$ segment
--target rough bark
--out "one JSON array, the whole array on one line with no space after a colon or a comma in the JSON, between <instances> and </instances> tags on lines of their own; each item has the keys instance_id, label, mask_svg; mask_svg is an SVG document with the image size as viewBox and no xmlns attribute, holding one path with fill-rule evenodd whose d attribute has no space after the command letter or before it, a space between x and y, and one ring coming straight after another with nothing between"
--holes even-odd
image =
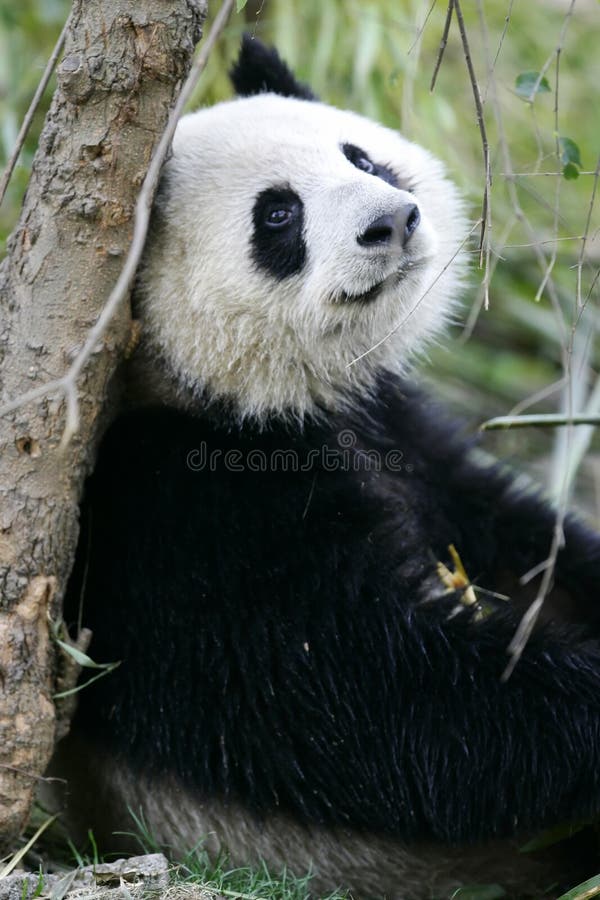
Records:
<instances>
[{"instance_id":1,"label":"rough bark","mask_svg":"<svg viewBox=\"0 0 600 900\"><path fill-rule=\"evenodd\" d=\"M170 107L189 68L204 13L205 0L76 0L64 55L57 72L58 86L43 130L20 220L9 242L8 255L0 269L0 398L9 401L38 385L62 376L99 314L118 275L130 243L134 205L154 147L165 125ZM65 420L65 399L57 394L26 405L0 419L0 845L8 845L24 826L37 779L43 774L55 742L56 720L53 696L60 669L50 623L59 619L61 598L72 561L77 535L77 507L108 388L128 336L129 311L122 308L87 365L79 384L80 428L66 450L60 446Z\"/></svg>"}]
</instances>

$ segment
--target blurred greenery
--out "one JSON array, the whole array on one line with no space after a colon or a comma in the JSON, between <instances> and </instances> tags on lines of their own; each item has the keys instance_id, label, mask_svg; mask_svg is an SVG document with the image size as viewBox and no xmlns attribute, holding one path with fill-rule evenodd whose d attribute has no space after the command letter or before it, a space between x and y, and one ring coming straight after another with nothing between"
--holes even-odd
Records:
<instances>
[{"instance_id":1,"label":"blurred greenery","mask_svg":"<svg viewBox=\"0 0 600 900\"><path fill-rule=\"evenodd\" d=\"M462 3L470 46L485 112L493 172L490 307L474 315L483 302L477 248L472 246L474 264L463 320L446 346L432 349L424 370L448 406L462 411L474 425L494 415L507 414L514 405L547 388L546 397L529 411L552 412L562 410L566 398L556 386L563 374L566 343L576 334L570 374L574 411L581 410L596 379L599 360L597 336L600 251L600 216L597 203L588 220L600 145L600 6L597 0L578 0L571 14L569 0L533 0L526 4L495 0ZM232 95L226 72L236 53L241 33L249 29L276 46L294 69L327 102L357 110L403 132L441 157L465 194L473 221L480 217L484 180L481 142L470 83L456 21L452 25L434 93L429 88L446 15L446 2L415 0L250 0L242 12L234 15L201 80L193 105L212 103ZM28 103L68 11L67 0L0 0L0 166L7 158ZM558 442L553 432L523 431L485 434L483 445L492 452L531 468L554 491L566 464L564 431ZM0 238L4 239L16 220L43 115L40 109L0 214ZM594 518L600 519L595 483L600 483L600 459L595 438L577 483L576 498ZM532 102L527 101L527 89L542 71L544 79ZM545 285L540 252L551 268L551 277ZM584 233L589 238L578 270ZM585 450L585 434L579 429L576 438ZM472 313L468 335L463 329L470 309ZM587 303L584 314L577 306L578 297ZM517 193L510 198L511 171ZM560 45L558 76L556 48Z\"/></svg>"}]
</instances>

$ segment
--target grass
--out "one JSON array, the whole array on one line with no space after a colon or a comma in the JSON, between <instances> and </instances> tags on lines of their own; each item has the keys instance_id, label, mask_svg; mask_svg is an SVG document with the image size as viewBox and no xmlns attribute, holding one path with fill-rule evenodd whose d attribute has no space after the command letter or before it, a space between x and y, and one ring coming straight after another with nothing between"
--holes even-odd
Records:
<instances>
[{"instance_id":1,"label":"grass","mask_svg":"<svg viewBox=\"0 0 600 900\"><path fill-rule=\"evenodd\" d=\"M254 868L249 867L231 868L225 856L211 862L203 851L196 851L175 868L175 878L179 883L191 885L199 885L226 897L257 900L307 900L312 896L310 887L311 877L310 872L299 878L284 870L274 876L264 863ZM322 896L321 900L347 900L350 895L346 892L336 892Z\"/></svg>"},{"instance_id":2,"label":"grass","mask_svg":"<svg viewBox=\"0 0 600 900\"><path fill-rule=\"evenodd\" d=\"M171 887L166 895L167 900L184 900L187 896L202 890L229 898L244 900L307 900L318 897L311 889L312 876L310 872L297 876L285 869L279 872L272 871L262 862L252 866L234 867L225 853L211 859L200 842L184 858L172 860ZM116 856L104 854L92 830L88 831L88 840L85 847L76 847L70 839L61 820L54 817L50 820L45 810L35 806L25 835L23 847L18 851L18 861L29 870L28 879L23 882L23 900L30 900L44 892L44 874L48 872L64 875L74 870L113 861ZM139 845L139 854L164 852L165 848L159 845L142 816L130 809L129 813L135 830L124 833ZM349 892L341 891L319 896L317 900L350 900ZM32 874L37 876L32 892Z\"/></svg>"},{"instance_id":3,"label":"grass","mask_svg":"<svg viewBox=\"0 0 600 900\"><path fill-rule=\"evenodd\" d=\"M233 866L225 852L212 859L200 842L182 859L173 858L170 870L170 887L154 900L209 900L198 896L203 892L233 900L345 900L352 900L352 894L341 885L336 892L325 894L316 893L312 888L312 873L293 874L286 869L274 872L263 861L251 866ZM59 817L49 821L47 812L36 805L24 838L27 854L21 851L19 857L29 872L23 883L23 900L35 900L37 896L52 894L52 900L61 900L73 883L73 870L114 861L116 857L103 854L93 832L89 830L87 846L79 848L74 847ZM508 900L509 895L500 884L465 884L451 895L433 896L431 900ZM164 853L166 849L158 843L141 814L128 810L135 829L123 833L139 845L139 854ZM570 836L575 831L566 827L547 830L539 835L537 840L522 848L523 853L550 846ZM600 874L580 885L575 886L557 900L587 900L600 895ZM89 900L108 900L104 883L98 884L98 896L91 892ZM143 892L141 887L132 885L132 900L142 900L142 894L150 896L152 892ZM59 875L61 879L56 886L45 884L45 877L48 872ZM547 897L556 895L550 888Z\"/></svg>"},{"instance_id":4,"label":"grass","mask_svg":"<svg viewBox=\"0 0 600 900\"><path fill-rule=\"evenodd\" d=\"M307 900L312 896L310 888L311 872L296 877L285 869L278 873L271 872L263 861L255 867L232 867L226 854L221 854L215 859L211 859L200 843L180 861L174 861L172 877L174 883L184 886L196 885L227 897L237 897L242 900ZM128 834L138 842L142 851L146 853L162 852L163 848L156 841L142 815L128 809L135 826L135 831ZM320 900L346 900L349 895L345 892L328 894ZM91 844L97 850L95 842Z\"/></svg>"}]
</instances>

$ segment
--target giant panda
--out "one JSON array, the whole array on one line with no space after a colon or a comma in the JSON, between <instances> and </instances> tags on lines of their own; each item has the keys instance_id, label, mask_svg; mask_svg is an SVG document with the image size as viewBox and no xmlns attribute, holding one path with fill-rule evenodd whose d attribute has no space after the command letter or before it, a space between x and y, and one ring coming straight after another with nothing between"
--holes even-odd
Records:
<instances>
[{"instance_id":1,"label":"giant panda","mask_svg":"<svg viewBox=\"0 0 600 900\"><path fill-rule=\"evenodd\" d=\"M541 896L549 886L587 874L570 855L541 860L518 852L525 840L543 828L595 816L600 806L600 667L599 626L600 538L574 519L567 519L546 621L535 630L509 679L507 650L528 598L519 580L548 556L556 514L531 488L482 456L459 423L449 421L415 383L410 364L453 314L465 280L464 250L467 225L462 202L439 162L391 129L319 102L272 50L247 37L231 74L238 97L182 119L163 175L134 298L143 336L130 364L129 406L106 432L82 507L80 544L66 602L66 619L92 628L91 656L120 666L81 691L71 733L60 745L51 772L67 778L69 826L82 835L91 827L101 850L125 849L132 813L175 858L200 844L238 865L264 860L273 870L312 871L315 894L346 887L355 897L446 898L462 883L499 881L514 897ZM482 593L452 588L438 571L453 572L452 548Z\"/></svg>"}]
</instances>

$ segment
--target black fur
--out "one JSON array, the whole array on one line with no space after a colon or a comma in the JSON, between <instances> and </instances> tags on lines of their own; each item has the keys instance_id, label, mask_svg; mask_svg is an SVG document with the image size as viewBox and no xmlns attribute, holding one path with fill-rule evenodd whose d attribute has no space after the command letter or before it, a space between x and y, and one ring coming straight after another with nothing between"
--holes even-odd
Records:
<instances>
[{"instance_id":1,"label":"black fur","mask_svg":"<svg viewBox=\"0 0 600 900\"><path fill-rule=\"evenodd\" d=\"M235 426L208 413L196 418L172 411L143 411L118 421L107 434L87 494L78 562L69 589L68 607L73 621L83 591L83 622L95 631L90 653L101 663L121 659L121 667L82 692L75 727L141 772L174 773L203 795L238 802L258 812L287 811L306 821L377 830L408 839L476 840L585 816L600 808L600 648L573 626L544 626L535 633L508 683L500 681L518 617L508 603L479 623L466 611L449 618L456 596L423 604L425 579L436 585L435 560L448 560L448 544L456 545L468 573L483 587L494 590L546 558L555 514L533 495L515 491L507 474L473 463L467 446L415 391L389 377L354 416L297 430L273 420L265 430ZM557 584L572 594L575 612L597 635L600 538L569 520L557 570Z\"/></svg>"},{"instance_id":2,"label":"black fur","mask_svg":"<svg viewBox=\"0 0 600 900\"><path fill-rule=\"evenodd\" d=\"M298 81L275 49L266 47L261 41L246 33L243 37L239 56L229 73L236 93L241 97L270 92L284 96L308 100L317 100L316 96L309 87Z\"/></svg>"},{"instance_id":3,"label":"black fur","mask_svg":"<svg viewBox=\"0 0 600 900\"><path fill-rule=\"evenodd\" d=\"M304 210L302 200L289 186L263 190L256 199L253 210L252 256L257 266L279 281L301 271L306 259L306 246L304 238ZM288 219L282 222L270 222L270 215L279 212L287 213Z\"/></svg>"}]
</instances>

